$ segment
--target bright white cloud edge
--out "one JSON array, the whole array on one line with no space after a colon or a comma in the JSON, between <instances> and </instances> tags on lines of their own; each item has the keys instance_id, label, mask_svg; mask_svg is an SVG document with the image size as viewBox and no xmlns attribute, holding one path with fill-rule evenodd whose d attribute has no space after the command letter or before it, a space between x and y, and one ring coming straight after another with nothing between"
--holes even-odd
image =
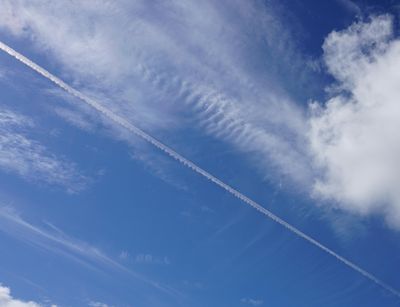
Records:
<instances>
[{"instance_id":1,"label":"bright white cloud edge","mask_svg":"<svg viewBox=\"0 0 400 307\"><path fill-rule=\"evenodd\" d=\"M393 37L393 17L386 15L372 17L369 21L355 23L347 29L338 32L334 31L327 37L323 46L325 62L329 71L336 79L338 84L331 97L324 106L315 103L310 107L314 113L310 121L310 132L309 137L316 164L322 170L322 175L314 184L314 196L335 201L335 206L362 215L374 213L383 215L391 227L400 228L400 75L400 40Z\"/></svg>"},{"instance_id":2,"label":"bright white cloud edge","mask_svg":"<svg viewBox=\"0 0 400 307\"><path fill-rule=\"evenodd\" d=\"M0 306L5 307L44 307L43 305L32 301L23 301L12 297L11 292L11 291L8 287L2 286L0 283Z\"/></svg>"}]
</instances>

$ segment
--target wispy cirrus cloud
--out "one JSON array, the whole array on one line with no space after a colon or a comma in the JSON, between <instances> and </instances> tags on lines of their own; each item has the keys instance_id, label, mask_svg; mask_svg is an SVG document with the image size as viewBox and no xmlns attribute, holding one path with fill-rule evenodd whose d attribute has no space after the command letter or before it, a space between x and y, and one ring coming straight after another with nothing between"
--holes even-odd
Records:
<instances>
[{"instance_id":1,"label":"wispy cirrus cloud","mask_svg":"<svg viewBox=\"0 0 400 307\"><path fill-rule=\"evenodd\" d=\"M386 145L383 140L392 139L396 134L381 128L396 130L395 124L389 119L383 127L376 119L399 96L392 81L382 85L379 80L397 80L398 76L389 67L397 67L397 41L391 34L390 18L373 18L374 22L355 25L346 30L329 34L324 45L326 67L339 83L340 94L333 93L325 107L313 109L311 119L295 100L286 84L300 84L299 80L308 76L306 61L297 53L292 34L282 26L282 18L273 1L263 5L248 1L215 2L211 1L170 1L156 7L145 1L113 1L98 0L83 3L78 1L60 2L2 0L0 27L17 38L30 39L39 51L61 63L61 72L92 97L100 97L105 107L150 131L180 129L189 124L248 153L265 175L273 179L277 176L289 178L308 188L313 188L317 195L337 201L339 207L363 214L378 212L386 216L392 225L398 225L398 196L395 176L390 172L397 166L395 140ZM56 109L57 114L81 128L89 129L84 113L90 110L70 106ZM359 9L353 1L340 1L355 13ZM252 59L258 59L265 64L257 68ZM348 140L360 150L351 149ZM325 137L330 131L334 134L331 139ZM165 176L155 168L160 177Z\"/></svg>"},{"instance_id":2,"label":"wispy cirrus cloud","mask_svg":"<svg viewBox=\"0 0 400 307\"><path fill-rule=\"evenodd\" d=\"M36 126L31 118L17 113L0 105L0 168L4 171L14 173L28 180L43 182L64 187L71 192L75 192L85 187L86 181L85 177L80 174L75 164L70 162L51 153L44 145L30 137L28 131Z\"/></svg>"},{"instance_id":3,"label":"wispy cirrus cloud","mask_svg":"<svg viewBox=\"0 0 400 307\"><path fill-rule=\"evenodd\" d=\"M76 90L25 57L3 44L2 49L18 59L62 88L94 108L116 124L126 128L188 167L200 174L238 198L288 229L297 235L308 241L366 277L397 295L399 295L397 291L379 280L371 274L344 258L279 218L260 205L226 184L143 131L131 124L129 106L104 105ZM276 155L277 159L274 163L278 161L290 171L290 177L295 176L292 172L297 167L304 168L306 171L294 172L304 179L307 172L307 168L302 156L301 146L296 150L292 150L296 144L301 144L301 140L305 141L303 131L305 124L301 110L291 103L285 104L285 95L281 95L276 104L269 100L276 109L272 108L271 115L279 114L268 122L266 131L268 136L267 141L262 147ZM196 83L196 87L202 89L200 93L189 91L188 95L194 95L191 101L194 108L203 108L206 113L208 109L214 110L212 102L214 98L223 109L219 114L217 110L211 113L216 114L217 119L221 118L225 119L225 114L235 114L237 108L231 112L226 106L231 106L232 99L225 99L225 95L233 95L228 91L224 91L220 94L220 88L225 88L216 81L211 87L212 93L202 97L204 91L199 78ZM157 74L152 77L152 70L147 67L145 62L138 67L141 76L148 74L147 79L156 81L151 81L163 90L168 88L169 84L165 83L163 75ZM239 144L251 146L258 143L255 138L258 132L245 142L242 138ZM191 84L190 78L185 78L186 83L174 78L176 84L181 85L184 94L187 84ZM242 124L243 131L252 131L253 124ZM218 136L218 132L223 131L222 127L217 127L215 135ZM150 122L145 118L141 118L141 122L149 124ZM298 160L290 158L292 153L298 156ZM218 91L214 94L214 84L217 84ZM248 118L246 112L242 112L241 117ZM279 134L274 132L274 128L279 130ZM257 115L257 111L253 118L258 119ZM148 37L142 33L140 37ZM56 53L57 57L63 55ZM175 68L169 67L173 72ZM111 72L107 77L113 76ZM86 5L80 8L86 9ZM239 93L233 93L240 97ZM275 143L275 139L281 141ZM286 169L280 168L280 172ZM123 111L124 117L120 116ZM23 11L28 8L24 6ZM53 49L54 46L47 46ZM281 147L276 144L283 144ZM246 85L247 81L242 83ZM284 140L288 138L289 142Z\"/></svg>"},{"instance_id":4,"label":"wispy cirrus cloud","mask_svg":"<svg viewBox=\"0 0 400 307\"><path fill-rule=\"evenodd\" d=\"M308 161L304 146L305 111L295 103L286 84L297 84L308 75L304 59L298 54L290 32L284 26L276 5L252 2L232 1L224 4L211 1L171 1L155 6L145 1L118 1L112 2L99 0L82 3L78 1L49 3L45 0L36 2L3 0L4 8L0 25L18 37L31 38L40 52L45 51L61 63L64 72L85 90L96 96L107 96L106 107L149 130L183 128L188 122L209 135L225 141L245 152L251 152L263 173L270 177L276 174L303 184L310 181ZM63 111L60 115L80 126L81 121ZM262 59L263 67L254 66L253 58ZM57 35L53 30L56 23Z\"/></svg>"},{"instance_id":5,"label":"wispy cirrus cloud","mask_svg":"<svg viewBox=\"0 0 400 307\"><path fill-rule=\"evenodd\" d=\"M202 176L217 186L221 188L268 218L279 224L289 231L317 247L345 265L354 270L396 296L400 296L400 292L352 262L343 257L279 217L258 203L216 177L155 138L134 125L121 116L106 108L102 104L70 86L59 78L12 48L0 41L0 49L5 52L47 79L71 95L78 99L84 104L92 108L122 128L143 140L177 161L194 172ZM152 285L157 287L157 284L152 283ZM168 292L168 289L160 288Z\"/></svg>"},{"instance_id":6,"label":"wispy cirrus cloud","mask_svg":"<svg viewBox=\"0 0 400 307\"><path fill-rule=\"evenodd\" d=\"M79 112L77 112L68 108L62 107L54 107L54 112L59 116L64 119L71 124L89 132L93 132L95 127L95 125L83 114Z\"/></svg>"},{"instance_id":7,"label":"wispy cirrus cloud","mask_svg":"<svg viewBox=\"0 0 400 307\"><path fill-rule=\"evenodd\" d=\"M0 226L0 230L16 238L28 243L32 244L37 247L54 253L60 254L77 262L94 269L96 265L101 265L110 267L116 269L120 268L119 264L108 257L96 248L84 242L72 238L68 236L55 226L49 223L46 224L47 228L38 227L26 221L10 207L0 207L0 217L1 221Z\"/></svg>"},{"instance_id":8,"label":"wispy cirrus cloud","mask_svg":"<svg viewBox=\"0 0 400 307\"><path fill-rule=\"evenodd\" d=\"M25 220L10 207L0 207L0 230L14 238L18 239L40 249L56 254L60 255L92 270L103 272L109 271L122 273L140 282L172 297L177 297L181 295L178 291L153 280L134 271L121 264L99 249L83 241L69 236L51 223L46 223L44 227L37 226Z\"/></svg>"}]
</instances>

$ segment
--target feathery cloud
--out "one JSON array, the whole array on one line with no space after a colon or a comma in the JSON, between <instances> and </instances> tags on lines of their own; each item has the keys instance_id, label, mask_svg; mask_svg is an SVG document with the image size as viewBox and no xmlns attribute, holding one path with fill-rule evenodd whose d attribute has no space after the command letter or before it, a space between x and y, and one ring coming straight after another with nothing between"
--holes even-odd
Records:
<instances>
[{"instance_id":1,"label":"feathery cloud","mask_svg":"<svg viewBox=\"0 0 400 307\"><path fill-rule=\"evenodd\" d=\"M281 85L298 84L309 75L305 61L297 52L291 34L283 25L277 6L253 2L231 1L226 5L212 1L171 1L154 7L146 1L111 1L99 0L87 2L77 1L59 2L12 0L2 0L6 9L0 12L0 27L19 37L31 39L39 52L44 50L61 64L64 72L78 84L86 84L84 91L104 102L106 107L134 122L139 122L147 130L182 128L190 119L191 125L214 137L225 141L245 152L251 152L261 172L270 178L277 174L303 185L311 180L307 155L304 146L305 110L297 106L288 90ZM58 113L80 127L82 123L70 112ZM265 69L255 67L252 59L262 57Z\"/></svg>"},{"instance_id":2,"label":"feathery cloud","mask_svg":"<svg viewBox=\"0 0 400 307\"><path fill-rule=\"evenodd\" d=\"M64 187L72 193L84 188L86 181L85 177L81 175L77 169L76 165L54 155L43 145L37 141L29 137L28 131L35 126L33 120L24 115L19 114L0 105L0 170L14 173L28 180L44 182Z\"/></svg>"}]
</instances>

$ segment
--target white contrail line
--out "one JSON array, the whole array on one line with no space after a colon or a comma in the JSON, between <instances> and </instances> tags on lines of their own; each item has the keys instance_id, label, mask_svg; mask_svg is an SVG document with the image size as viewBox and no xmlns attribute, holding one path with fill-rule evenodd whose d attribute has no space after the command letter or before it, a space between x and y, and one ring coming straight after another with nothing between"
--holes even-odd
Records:
<instances>
[{"instance_id":1,"label":"white contrail line","mask_svg":"<svg viewBox=\"0 0 400 307\"><path fill-rule=\"evenodd\" d=\"M344 264L393 294L400 298L400 292L352 262L341 256L295 227L291 225L254 201L206 171L147 133L138 128L123 118L104 107L96 101L90 98L67 84L63 81L10 47L0 41L0 49L32 69L72 95L86 103L102 114L146 141L170 156L195 172L201 175L215 184L258 211L295 234L305 240L332 256Z\"/></svg>"}]
</instances>

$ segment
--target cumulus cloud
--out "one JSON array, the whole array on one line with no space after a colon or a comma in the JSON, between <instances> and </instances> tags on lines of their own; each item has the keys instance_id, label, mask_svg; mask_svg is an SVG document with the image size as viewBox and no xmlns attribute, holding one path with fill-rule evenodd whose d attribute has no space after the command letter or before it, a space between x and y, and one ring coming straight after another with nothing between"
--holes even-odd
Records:
<instances>
[{"instance_id":1,"label":"cumulus cloud","mask_svg":"<svg viewBox=\"0 0 400 307\"><path fill-rule=\"evenodd\" d=\"M337 80L337 85L331 88L332 97L322 106L317 103L311 105L313 115L310 121L310 143L316 164L322 171L322 175L316 182L314 186L315 195L336 201L338 207L360 214L379 213L385 216L390 225L400 228L400 88L400 40L393 36L393 20L389 15L372 17L368 22L359 22L342 31L334 31L327 37L323 46L325 63L329 71Z\"/></svg>"},{"instance_id":2,"label":"cumulus cloud","mask_svg":"<svg viewBox=\"0 0 400 307\"><path fill-rule=\"evenodd\" d=\"M11 292L9 288L5 287L0 284L0 306L5 307L39 307L43 306L39 304L32 301L23 301L16 299L11 296Z\"/></svg>"},{"instance_id":3,"label":"cumulus cloud","mask_svg":"<svg viewBox=\"0 0 400 307\"><path fill-rule=\"evenodd\" d=\"M310 179L309 169L304 147L304 133L306 129L304 110L296 105L285 87L286 84L297 84L307 70L303 60L297 53L290 33L284 27L275 5L246 1L229 1L225 2L205 1L171 1L155 6L147 1L61 1L51 2L47 1L1 0L5 8L0 14L0 27L6 29L17 37L30 38L39 51L44 52L62 64L62 70L65 76L73 79L80 89L105 99L100 99L110 109L148 130L165 129L179 129L187 123L214 137L229 142L244 152L250 152L262 170L269 174L278 173L302 183ZM70 112L63 111L58 114L79 126L83 123ZM262 59L263 67L254 64L254 59Z\"/></svg>"},{"instance_id":4,"label":"cumulus cloud","mask_svg":"<svg viewBox=\"0 0 400 307\"><path fill-rule=\"evenodd\" d=\"M29 117L19 114L0 105L0 168L4 171L15 173L24 178L35 181L39 181L61 186L66 187L68 191L74 192L79 190L84 187L85 179L79 172L74 164L53 154L43 145L39 142L29 137L28 130L34 128L35 124Z\"/></svg>"}]
</instances>

